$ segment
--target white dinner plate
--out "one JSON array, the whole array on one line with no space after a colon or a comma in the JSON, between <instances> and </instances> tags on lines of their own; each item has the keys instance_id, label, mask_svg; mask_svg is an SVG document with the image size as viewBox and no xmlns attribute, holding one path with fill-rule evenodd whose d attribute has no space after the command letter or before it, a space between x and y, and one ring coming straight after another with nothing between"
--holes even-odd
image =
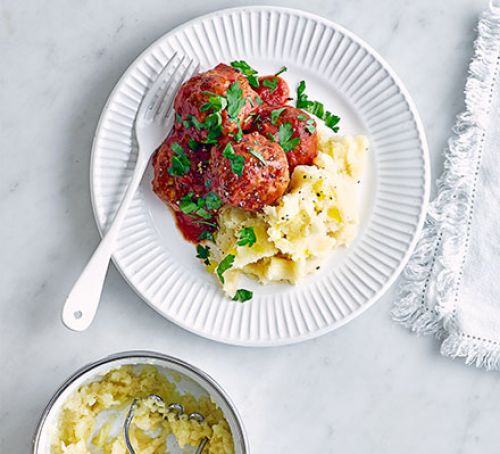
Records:
<instances>
[{"instance_id":1,"label":"white dinner plate","mask_svg":"<svg viewBox=\"0 0 500 454\"><path fill-rule=\"evenodd\" d=\"M416 108L400 80L378 54L353 34L332 22L302 11L272 7L244 7L219 11L191 21L166 34L141 54L125 73L111 94L102 113L93 144L91 168L91 191L95 217L101 234L115 213L132 173L136 158L136 146L133 131L134 118L143 95L169 57L176 51L199 59L202 70L238 59L245 59L262 74L273 73L283 65L289 67L285 77L294 93L297 82L306 79L309 98L321 100L328 109L341 116L340 134L367 134L370 143L368 172L363 182L360 232L354 243L333 253L327 264L318 274L308 277L298 285L278 284L263 286L246 281L244 287L254 290L254 299L243 304L226 298L213 276L207 273L195 255L194 246L183 239L175 226L172 214L151 190L151 167L144 178L123 225L113 259L123 276L141 297L163 316L188 330L215 340L240 345L265 346L285 344L313 338L341 326L361 313L378 299L397 277L412 251L423 222L429 191L429 172L426 139Z\"/></svg>"}]
</instances>

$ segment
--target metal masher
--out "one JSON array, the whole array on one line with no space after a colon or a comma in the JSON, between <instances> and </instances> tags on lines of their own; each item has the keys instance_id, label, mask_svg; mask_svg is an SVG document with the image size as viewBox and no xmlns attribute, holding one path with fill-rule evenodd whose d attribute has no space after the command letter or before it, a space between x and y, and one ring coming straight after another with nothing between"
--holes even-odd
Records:
<instances>
[{"instance_id":1,"label":"metal masher","mask_svg":"<svg viewBox=\"0 0 500 454\"><path fill-rule=\"evenodd\" d=\"M166 410L158 413L163 413L164 418L166 418L166 412L173 412L180 416L185 413L184 406L178 403L173 403L167 406L165 404L164 400L159 396L155 394L151 394L144 399L148 399L153 400L157 407ZM133 419L138 404L140 399L134 399L127 414L124 424L124 437L126 446L130 454L136 454L129 437L129 429ZM205 420L204 416L197 412L193 412L188 415L189 419L200 423ZM194 454L201 454L209 439L205 436L200 442Z\"/></svg>"}]
</instances>

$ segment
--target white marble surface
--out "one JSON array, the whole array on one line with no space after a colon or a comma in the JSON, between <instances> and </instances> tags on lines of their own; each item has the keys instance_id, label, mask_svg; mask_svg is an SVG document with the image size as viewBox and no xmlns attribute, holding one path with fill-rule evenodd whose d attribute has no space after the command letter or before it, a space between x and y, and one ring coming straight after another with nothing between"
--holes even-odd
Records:
<instances>
[{"instance_id":1,"label":"white marble surface","mask_svg":"<svg viewBox=\"0 0 500 454\"><path fill-rule=\"evenodd\" d=\"M343 328L318 339L290 347L267 349L247 349L221 345L195 336L167 322L141 302L114 269L110 271L98 317L88 332L77 334L64 329L59 320L61 304L99 239L91 212L88 177L91 140L101 108L119 76L142 49L172 27L198 15L224 7L250 3L224 0L150 1L119 0L43 1L0 0L0 214L1 261L0 350L3 367L0 376L0 453L29 453L32 434L41 410L59 384L79 366L113 352L130 349L154 349L186 359L211 373L231 395L244 419L254 454L326 452L386 454L497 453L499 448L500 380L498 374L486 373L440 357L437 343L428 338L418 339L393 323L389 316L394 289L365 314ZM486 0L406 1L289 0L274 3L311 10L346 26L373 45L397 71L415 99L427 131L432 156L433 176L440 174L441 152L456 114L462 109L462 92L478 14Z\"/></svg>"}]
</instances>

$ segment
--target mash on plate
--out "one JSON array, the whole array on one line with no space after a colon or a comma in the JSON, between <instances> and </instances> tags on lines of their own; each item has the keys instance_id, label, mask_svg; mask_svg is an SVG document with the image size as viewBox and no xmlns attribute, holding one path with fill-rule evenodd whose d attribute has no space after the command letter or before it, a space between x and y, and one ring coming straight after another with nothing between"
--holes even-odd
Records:
<instances>
[{"instance_id":1,"label":"mash on plate","mask_svg":"<svg viewBox=\"0 0 500 454\"><path fill-rule=\"evenodd\" d=\"M318 129L319 150L313 166L297 166L292 174L289 191L275 205L265 207L263 212L250 212L232 207L223 207L218 218L219 229L215 239L209 271L216 272L218 263L230 254L234 256L232 267L224 272L224 290L230 296L234 295L238 286L239 277L243 274L251 276L264 283L285 281L294 284L306 275L320 269L321 265L332 251L341 246L348 246L356 236L359 222L359 183L364 173L368 143L364 136L344 136L332 135ZM253 229L256 241L251 247L236 245L244 227Z\"/></svg>"},{"instance_id":2,"label":"mash on plate","mask_svg":"<svg viewBox=\"0 0 500 454\"><path fill-rule=\"evenodd\" d=\"M186 413L180 417L173 413L162 414L152 411L147 404L138 406L133 421L130 432L131 441L137 453L146 454L165 454L168 435L174 434L181 448L188 445L197 446L202 438L207 437L209 441L203 453L218 454L234 454L234 449L232 435L228 424L221 410L207 397L195 398L191 395L179 393L175 383L171 382L153 366L143 366L138 372L131 366L123 366L104 375L101 380L83 385L63 405L51 446L51 454L87 454L99 452L105 454L128 454L123 437L123 419L134 398L144 398L152 394L160 395L166 403L179 403L183 405ZM198 412L206 418L203 422L189 420L187 414L192 412Z\"/></svg>"}]
</instances>

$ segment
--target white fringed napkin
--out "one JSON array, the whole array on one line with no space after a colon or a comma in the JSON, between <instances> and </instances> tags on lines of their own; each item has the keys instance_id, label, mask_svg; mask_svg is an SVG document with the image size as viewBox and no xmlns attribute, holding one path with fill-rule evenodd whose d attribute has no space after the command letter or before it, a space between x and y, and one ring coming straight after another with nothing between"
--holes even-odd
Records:
<instances>
[{"instance_id":1,"label":"white fringed napkin","mask_svg":"<svg viewBox=\"0 0 500 454\"><path fill-rule=\"evenodd\" d=\"M438 196L431 204L421 239L403 274L399 298L393 312L394 318L413 331L422 334L434 334L443 340L441 354L451 357L465 357L467 363L488 369L500 370L500 76L500 8L491 6L480 18L474 56L471 62L465 92L466 111L458 116L445 158L445 167L438 184Z\"/></svg>"}]
</instances>

